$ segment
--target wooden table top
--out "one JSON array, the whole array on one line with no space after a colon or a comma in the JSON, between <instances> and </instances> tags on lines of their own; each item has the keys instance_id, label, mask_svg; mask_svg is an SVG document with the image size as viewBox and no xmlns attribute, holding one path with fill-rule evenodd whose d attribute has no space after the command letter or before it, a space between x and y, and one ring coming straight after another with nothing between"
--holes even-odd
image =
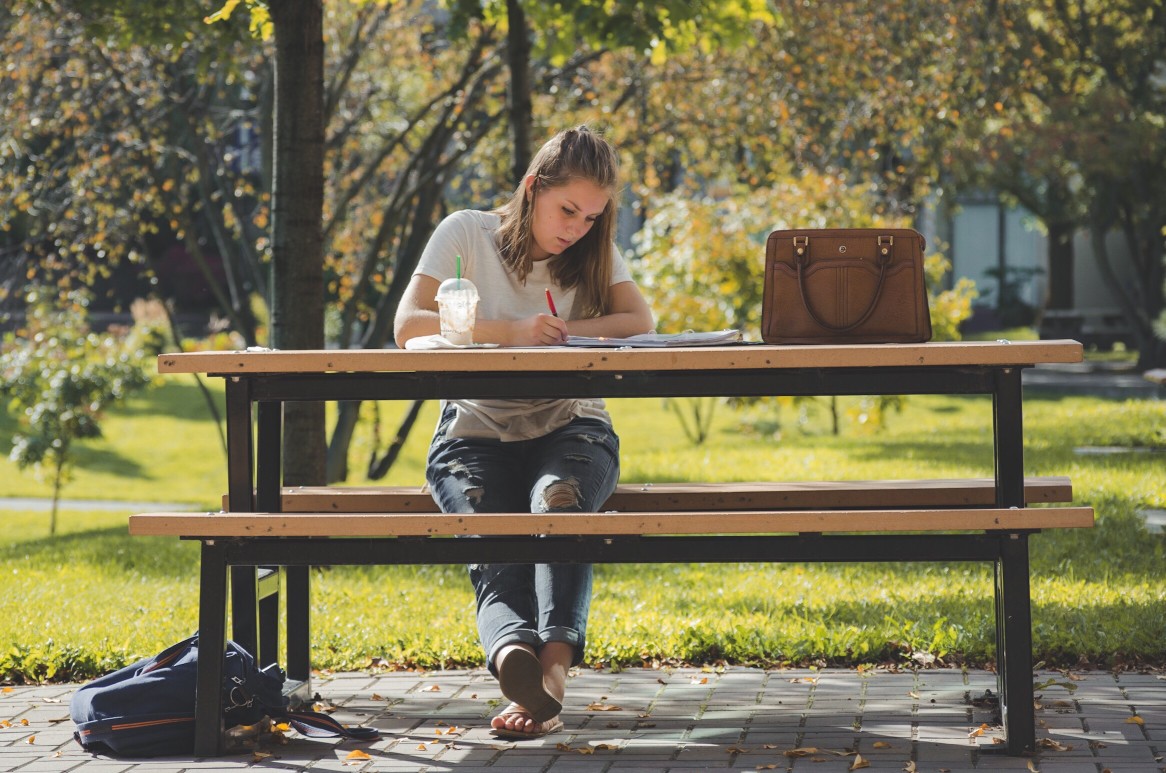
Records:
<instances>
[{"instance_id":1,"label":"wooden table top","mask_svg":"<svg viewBox=\"0 0 1166 773\"><path fill-rule=\"evenodd\" d=\"M605 371L709 371L730 369L985 366L1023 366L1041 363L1073 363L1082 361L1082 344L1072 340L986 341L934 342L919 344L773 345L758 344L700 347L637 348L602 348L545 347L448 350L347 349L327 350L261 350L173 353L158 356L158 373L201 373L218 375L350 372L434 372Z\"/></svg>"}]
</instances>

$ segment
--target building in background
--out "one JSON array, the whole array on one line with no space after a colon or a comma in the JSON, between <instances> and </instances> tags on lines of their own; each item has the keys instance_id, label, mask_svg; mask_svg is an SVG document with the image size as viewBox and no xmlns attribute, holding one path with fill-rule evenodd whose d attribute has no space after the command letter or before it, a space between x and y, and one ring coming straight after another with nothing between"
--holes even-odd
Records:
<instances>
[{"instance_id":1,"label":"building in background","mask_svg":"<svg viewBox=\"0 0 1166 773\"><path fill-rule=\"evenodd\" d=\"M1030 325L1037 327L1043 338L1073 338L1105 350L1118 342L1131 347L1134 341L1118 303L1103 278L1086 230L1079 231L1074 238L1070 309L1049 309L1047 300L1050 277L1048 239L1038 219L1023 208L1006 206L991 194L959 197L954 207L928 208L920 221L930 249L942 252L952 263L952 278L967 277L974 281L981 294L974 305L973 315L964 328L969 331L995 330ZM1126 242L1115 232L1106 238L1118 280L1133 289L1137 280L1128 256Z\"/></svg>"}]
</instances>

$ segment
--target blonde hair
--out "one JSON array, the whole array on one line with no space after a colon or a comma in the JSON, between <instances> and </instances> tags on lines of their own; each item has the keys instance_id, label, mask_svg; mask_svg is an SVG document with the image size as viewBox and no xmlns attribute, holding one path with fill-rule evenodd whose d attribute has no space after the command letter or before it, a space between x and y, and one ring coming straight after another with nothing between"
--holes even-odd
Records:
<instances>
[{"instance_id":1,"label":"blonde hair","mask_svg":"<svg viewBox=\"0 0 1166 773\"><path fill-rule=\"evenodd\" d=\"M559 255L551 257L548 266L553 282L565 289L576 288L576 305L583 317L601 316L609 312L614 240L618 205L619 166L617 154L609 143L584 125L558 133L543 145L533 158L515 193L508 202L495 210L501 219L497 240L503 264L524 282L532 267L533 232L532 228L535 199L541 189L562 186L579 179L589 181L610 192L608 202L587 233ZM525 180L533 174L534 184L528 189Z\"/></svg>"}]
</instances>

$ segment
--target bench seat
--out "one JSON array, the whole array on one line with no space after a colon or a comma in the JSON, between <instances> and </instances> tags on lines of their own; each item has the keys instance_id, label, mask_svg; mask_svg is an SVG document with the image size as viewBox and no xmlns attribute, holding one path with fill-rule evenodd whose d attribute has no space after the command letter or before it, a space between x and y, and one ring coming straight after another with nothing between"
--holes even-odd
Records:
<instances>
[{"instance_id":1,"label":"bench seat","mask_svg":"<svg viewBox=\"0 0 1166 773\"><path fill-rule=\"evenodd\" d=\"M1092 507L1055 507L1051 508L976 508L962 509L739 511L603 513L491 513L487 514L286 512L280 513L147 513L130 516L130 534L200 538L254 537L370 537L557 534L562 535L617 535L887 532L964 531L1091 527L1094 522Z\"/></svg>"},{"instance_id":2,"label":"bench seat","mask_svg":"<svg viewBox=\"0 0 1166 773\"><path fill-rule=\"evenodd\" d=\"M602 509L622 512L736 510L784 510L871 509L989 507L995 504L995 484L992 478L969 478L961 479L932 479L711 483L621 483ZM412 513L435 513L439 511L427 490L416 486L367 486L359 487L283 487L280 506L283 512ZM1028 505L1072 502L1072 488L1068 476L1031 476L1025 478L1025 500ZM226 496L221 507L229 510Z\"/></svg>"}]
</instances>

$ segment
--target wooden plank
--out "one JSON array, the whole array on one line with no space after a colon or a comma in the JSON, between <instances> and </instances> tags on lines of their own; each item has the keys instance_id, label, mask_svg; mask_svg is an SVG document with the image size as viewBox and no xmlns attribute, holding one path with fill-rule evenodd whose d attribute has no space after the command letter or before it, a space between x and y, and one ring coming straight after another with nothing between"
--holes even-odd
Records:
<instances>
[{"instance_id":1,"label":"wooden plank","mask_svg":"<svg viewBox=\"0 0 1166 773\"><path fill-rule=\"evenodd\" d=\"M224 537L356 537L555 534L564 535L607 535L883 532L972 531L1091 527L1095 521L1092 507L1059 507L1055 508L984 508L957 510L760 511L609 513L571 513L417 514L383 513L342 514L334 513L149 513L130 516L130 534L141 536Z\"/></svg>"},{"instance_id":2,"label":"wooden plank","mask_svg":"<svg viewBox=\"0 0 1166 773\"><path fill-rule=\"evenodd\" d=\"M941 342L902 344L803 346L750 345L717 347L683 347L655 349L579 349L559 347L413 351L405 350L317 350L166 353L158 357L159 373L207 373L225 375L245 373L399 372L631 371L654 370L684 370L705 371L731 369L879 367L977 365L1032 365L1038 363L1070 363L1082 361L1082 344L1069 340L1001 342L981 341Z\"/></svg>"},{"instance_id":3,"label":"wooden plank","mask_svg":"<svg viewBox=\"0 0 1166 773\"><path fill-rule=\"evenodd\" d=\"M801 509L928 508L990 506L995 503L994 481L990 478L949 479L700 483L622 483L601 509L626 512L649 511ZM415 486L364 486L360 487L290 487L283 490L281 509L285 512L437 512L437 507L426 490ZM1072 502L1071 479L1063 476L1029 476L1025 481L1026 504ZM228 509L225 497L222 508Z\"/></svg>"}]
</instances>

